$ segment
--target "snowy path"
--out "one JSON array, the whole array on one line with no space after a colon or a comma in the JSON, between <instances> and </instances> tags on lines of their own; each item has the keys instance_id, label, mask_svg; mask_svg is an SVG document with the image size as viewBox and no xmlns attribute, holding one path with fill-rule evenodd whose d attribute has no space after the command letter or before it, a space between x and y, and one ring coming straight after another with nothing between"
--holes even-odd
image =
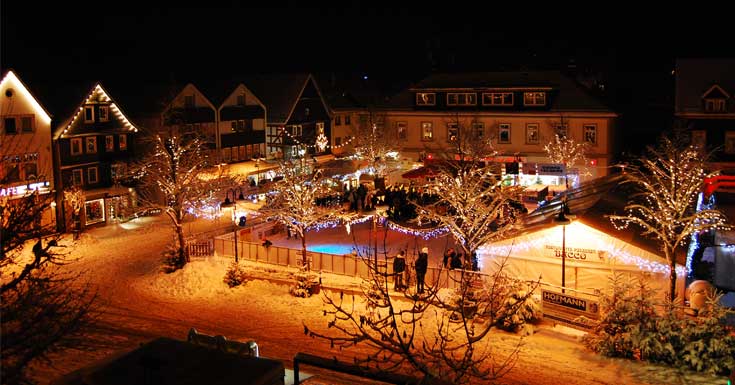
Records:
<instances>
[{"instance_id":1,"label":"snowy path","mask_svg":"<svg viewBox=\"0 0 735 385\"><path fill-rule=\"evenodd\" d=\"M55 366L36 365L33 369L34 377L42 383L112 355L128 351L149 340L159 336L184 339L190 327L211 335L221 334L230 339L257 341L263 356L282 360L287 367L292 367L293 356L300 351L327 357L338 355L346 362L360 350L332 351L326 343L306 337L303 332L303 322L311 328L322 329L325 322L321 314L322 302L318 296L305 299L289 296L287 285L264 280L253 280L235 289L229 289L222 281L228 261L220 258L193 261L181 271L169 275L160 273L160 252L171 238L170 230L159 221L152 222L113 234L113 228L94 229L85 234L73 251L80 258L71 268L81 271L97 286L103 311L98 324L88 332L94 346L84 351L65 351L53 355ZM527 338L516 368L499 382L506 384L548 384L552 385L615 384L669 384L676 381L675 371L622 360L613 360L594 355L577 342L575 337L563 334L546 325L537 333ZM493 335L496 347L502 351L513 345L517 336L500 332ZM345 277L325 276L325 281L336 286L351 284ZM694 384L713 384L714 378L698 377L683 383ZM308 372L324 376L330 373L308 367ZM191 230L198 231L212 224L198 223ZM335 380L330 383L355 383L347 380L341 382ZM264 274L261 264L256 274ZM325 243L331 238L323 233Z\"/></svg>"}]
</instances>

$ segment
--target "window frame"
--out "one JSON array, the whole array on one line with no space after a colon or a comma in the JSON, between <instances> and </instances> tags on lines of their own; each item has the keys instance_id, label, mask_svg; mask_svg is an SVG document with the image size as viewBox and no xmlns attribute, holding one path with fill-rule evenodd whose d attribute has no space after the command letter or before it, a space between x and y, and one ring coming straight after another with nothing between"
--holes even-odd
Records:
<instances>
[{"instance_id":1,"label":"window frame","mask_svg":"<svg viewBox=\"0 0 735 385\"><path fill-rule=\"evenodd\" d=\"M344 125L350 125L351 123L351 117L348 113L347 115L345 115L344 121Z\"/></svg>"},{"instance_id":2,"label":"window frame","mask_svg":"<svg viewBox=\"0 0 735 385\"><path fill-rule=\"evenodd\" d=\"M477 94L470 92L448 92L446 95L446 106L477 106ZM452 102L450 102L452 95L456 99ZM469 98L473 98L472 102L470 102ZM464 100L462 103L462 98Z\"/></svg>"},{"instance_id":3,"label":"window frame","mask_svg":"<svg viewBox=\"0 0 735 385\"><path fill-rule=\"evenodd\" d=\"M239 106L245 106L246 104L246 99L245 94L239 94L241 95L236 95L236 105Z\"/></svg>"},{"instance_id":4,"label":"window frame","mask_svg":"<svg viewBox=\"0 0 735 385\"><path fill-rule=\"evenodd\" d=\"M556 135L558 135L560 139L562 138L566 138L569 134L568 128L569 130L568 124L564 123L564 124L560 123L556 123L553 127L554 133Z\"/></svg>"},{"instance_id":5,"label":"window frame","mask_svg":"<svg viewBox=\"0 0 735 385\"><path fill-rule=\"evenodd\" d=\"M712 113L722 113L726 112L725 109L725 99L719 98L706 98L705 101L705 112Z\"/></svg>"},{"instance_id":6,"label":"window frame","mask_svg":"<svg viewBox=\"0 0 735 385\"><path fill-rule=\"evenodd\" d=\"M415 101L417 106L436 106L436 92L417 92L415 95Z\"/></svg>"},{"instance_id":7,"label":"window frame","mask_svg":"<svg viewBox=\"0 0 735 385\"><path fill-rule=\"evenodd\" d=\"M105 138L105 152L114 152L115 148L114 143L114 135L106 135Z\"/></svg>"},{"instance_id":8,"label":"window frame","mask_svg":"<svg viewBox=\"0 0 735 385\"><path fill-rule=\"evenodd\" d=\"M120 151L128 150L127 149L127 135L125 134L119 134L118 137L118 146Z\"/></svg>"},{"instance_id":9,"label":"window frame","mask_svg":"<svg viewBox=\"0 0 735 385\"><path fill-rule=\"evenodd\" d=\"M73 157L74 156L80 155L84 153L84 144L82 138L71 138L70 141L70 153ZM75 152L75 142L78 146L79 150Z\"/></svg>"},{"instance_id":10,"label":"window frame","mask_svg":"<svg viewBox=\"0 0 735 385\"><path fill-rule=\"evenodd\" d=\"M335 127L336 126L340 126L341 124L341 115L335 115L334 120Z\"/></svg>"},{"instance_id":11,"label":"window frame","mask_svg":"<svg viewBox=\"0 0 735 385\"><path fill-rule=\"evenodd\" d=\"M421 140L424 141L432 141L434 140L433 129L433 122L427 121L422 121L421 124ZM429 135L427 137L427 131Z\"/></svg>"},{"instance_id":12,"label":"window frame","mask_svg":"<svg viewBox=\"0 0 735 385\"><path fill-rule=\"evenodd\" d=\"M86 105L85 104L83 113L84 115L84 123L91 123L95 121L95 116L94 105Z\"/></svg>"},{"instance_id":13,"label":"window frame","mask_svg":"<svg viewBox=\"0 0 735 385\"><path fill-rule=\"evenodd\" d=\"M408 125L407 121L397 121L396 123L396 127L397 139L402 140L406 140L407 138L408 129Z\"/></svg>"},{"instance_id":14,"label":"window frame","mask_svg":"<svg viewBox=\"0 0 735 385\"><path fill-rule=\"evenodd\" d=\"M109 114L109 106L105 105L100 105L98 108L98 121L101 122L106 122L110 121Z\"/></svg>"},{"instance_id":15,"label":"window frame","mask_svg":"<svg viewBox=\"0 0 735 385\"><path fill-rule=\"evenodd\" d=\"M514 105L514 92L486 92L482 94L482 106L503 106L505 107ZM495 103L493 98L497 95L500 95L504 102L505 100L505 96L510 96L510 102ZM490 102L486 102L486 98L488 98Z\"/></svg>"},{"instance_id":16,"label":"window frame","mask_svg":"<svg viewBox=\"0 0 735 385\"><path fill-rule=\"evenodd\" d=\"M72 179L71 181L73 186L83 186L84 184L84 170L80 168L72 170Z\"/></svg>"},{"instance_id":17,"label":"window frame","mask_svg":"<svg viewBox=\"0 0 735 385\"><path fill-rule=\"evenodd\" d=\"M512 128L511 123L499 123L498 126L498 136L497 143L500 144L511 144L512 142L512 135L511 137L512 132L511 130ZM503 134L502 136L503 131L507 131L507 140L503 141L502 138Z\"/></svg>"},{"instance_id":18,"label":"window frame","mask_svg":"<svg viewBox=\"0 0 735 385\"><path fill-rule=\"evenodd\" d=\"M87 180L90 185L99 183L99 169L97 166L87 167ZM93 180L91 176L92 176L92 172L94 172L94 182Z\"/></svg>"},{"instance_id":19,"label":"window frame","mask_svg":"<svg viewBox=\"0 0 735 385\"><path fill-rule=\"evenodd\" d=\"M85 151L83 151L87 154L96 154L98 151L97 141L97 137L95 136L86 136L84 142L85 146L84 147ZM93 146L93 150L91 152L90 149L90 144L94 145Z\"/></svg>"},{"instance_id":20,"label":"window frame","mask_svg":"<svg viewBox=\"0 0 735 385\"><path fill-rule=\"evenodd\" d=\"M35 132L35 120L33 115L28 115L26 116L21 116L19 117L20 123L20 133L31 133ZM29 129L27 130L23 124L26 119L29 121ZM16 127L17 129L17 125L16 123Z\"/></svg>"},{"instance_id":21,"label":"window frame","mask_svg":"<svg viewBox=\"0 0 735 385\"><path fill-rule=\"evenodd\" d=\"M597 146L597 137L598 135L597 124L593 123L587 123L582 126L583 141L593 146ZM588 128L592 128L594 132L593 135L594 136L593 141L589 141L588 138Z\"/></svg>"},{"instance_id":22,"label":"window frame","mask_svg":"<svg viewBox=\"0 0 735 385\"><path fill-rule=\"evenodd\" d=\"M530 144L537 145L540 143L540 127L539 123L526 123L526 144ZM533 131L535 131L535 140L532 140L530 134Z\"/></svg>"},{"instance_id":23,"label":"window frame","mask_svg":"<svg viewBox=\"0 0 735 385\"><path fill-rule=\"evenodd\" d=\"M3 121L3 130L6 136L7 135L15 135L19 134L18 125L16 121L15 117L5 117ZM12 124L13 132L8 132L8 122L12 122Z\"/></svg>"},{"instance_id":24,"label":"window frame","mask_svg":"<svg viewBox=\"0 0 735 385\"><path fill-rule=\"evenodd\" d=\"M459 124L456 122L448 122L446 125L446 139L448 143L456 143L459 137ZM454 139L452 139L452 135L451 134L453 130L454 132Z\"/></svg>"},{"instance_id":25,"label":"window frame","mask_svg":"<svg viewBox=\"0 0 735 385\"><path fill-rule=\"evenodd\" d=\"M485 136L485 126L484 122L472 122L471 124L472 130L472 134L474 139L483 139ZM479 131L479 136L478 134Z\"/></svg>"},{"instance_id":26,"label":"window frame","mask_svg":"<svg viewBox=\"0 0 735 385\"><path fill-rule=\"evenodd\" d=\"M727 130L729 131L725 131L725 135L724 142L723 152L727 154L735 154L735 131L731 130ZM728 139L732 139L732 143L728 143Z\"/></svg>"},{"instance_id":27,"label":"window frame","mask_svg":"<svg viewBox=\"0 0 735 385\"><path fill-rule=\"evenodd\" d=\"M523 96L524 106L546 106L546 92L540 91L530 91L528 92L524 92ZM540 96L542 100L540 103L538 100ZM533 99L530 102L529 99Z\"/></svg>"}]
</instances>

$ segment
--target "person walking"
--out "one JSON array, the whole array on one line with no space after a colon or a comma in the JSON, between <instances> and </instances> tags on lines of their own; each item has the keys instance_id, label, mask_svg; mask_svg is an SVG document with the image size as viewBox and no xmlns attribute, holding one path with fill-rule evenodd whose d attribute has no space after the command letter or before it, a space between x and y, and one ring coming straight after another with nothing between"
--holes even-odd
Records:
<instances>
[{"instance_id":1,"label":"person walking","mask_svg":"<svg viewBox=\"0 0 735 385\"><path fill-rule=\"evenodd\" d=\"M428 247L423 247L415 263L415 268L417 279L417 290L418 294L422 294L424 290L424 281L428 266Z\"/></svg>"},{"instance_id":2,"label":"person walking","mask_svg":"<svg viewBox=\"0 0 735 385\"><path fill-rule=\"evenodd\" d=\"M403 290L405 287L403 283L403 276L405 268L405 251L401 250L399 254L395 258L393 263L394 285L394 290L399 291Z\"/></svg>"}]
</instances>

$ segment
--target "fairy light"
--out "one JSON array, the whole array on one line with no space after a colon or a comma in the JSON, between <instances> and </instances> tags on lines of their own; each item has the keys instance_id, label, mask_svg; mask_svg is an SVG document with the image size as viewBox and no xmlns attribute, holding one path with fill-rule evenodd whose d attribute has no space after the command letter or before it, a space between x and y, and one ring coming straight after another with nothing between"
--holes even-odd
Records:
<instances>
[{"instance_id":1,"label":"fairy light","mask_svg":"<svg viewBox=\"0 0 735 385\"><path fill-rule=\"evenodd\" d=\"M51 118L36 99L32 96L30 92L24 85L13 71L8 71L5 77L0 82L0 89L11 88L20 91L24 98L30 102L38 117L39 117L45 125L50 124Z\"/></svg>"},{"instance_id":2,"label":"fairy light","mask_svg":"<svg viewBox=\"0 0 735 385\"><path fill-rule=\"evenodd\" d=\"M442 236L450 232L447 226L437 228L429 229L413 229L401 226L393 222L388 220L386 222L389 229L400 232L404 234L421 237L422 239L427 240Z\"/></svg>"},{"instance_id":3,"label":"fairy light","mask_svg":"<svg viewBox=\"0 0 735 385\"><path fill-rule=\"evenodd\" d=\"M97 101L100 100L104 102L111 102L112 100L104 89L98 83L87 97L84 102L79 108L74 116L63 130L62 136L68 133L70 129L77 121L84 111L84 105L88 104L92 104ZM113 101L109 106L114 116L121 122L125 129L137 133L138 129L133 125Z\"/></svg>"},{"instance_id":4,"label":"fairy light","mask_svg":"<svg viewBox=\"0 0 735 385\"><path fill-rule=\"evenodd\" d=\"M309 144L302 142L294 136L284 127L279 127L280 131L292 140L298 145L307 147L308 148L318 148L320 152L327 148L331 148L338 149L343 147L351 143L354 139L354 137L350 137L340 145L330 145L325 135L320 134L316 141L316 144ZM319 145L323 143L323 147Z\"/></svg>"}]
</instances>

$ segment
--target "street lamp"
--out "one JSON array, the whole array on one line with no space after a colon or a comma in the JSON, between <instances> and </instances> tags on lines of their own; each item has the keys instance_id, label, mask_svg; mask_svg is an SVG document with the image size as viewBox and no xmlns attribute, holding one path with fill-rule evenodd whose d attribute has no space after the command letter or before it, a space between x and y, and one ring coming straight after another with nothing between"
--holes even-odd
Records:
<instances>
[{"instance_id":1,"label":"street lamp","mask_svg":"<svg viewBox=\"0 0 735 385\"><path fill-rule=\"evenodd\" d=\"M232 208L232 213L231 218L233 226L234 242L234 246L235 262L238 263L239 259L238 253L237 234L237 225L244 226L245 220L240 220L241 224L237 223L237 217L236 219L237 211L237 205L235 201L240 201L245 200L242 189L238 187L237 190L239 190L239 196L235 197L236 189L234 188L229 189L226 193L226 197L224 201L220 206L222 208ZM233 200L230 200L230 193L232 193Z\"/></svg>"},{"instance_id":2,"label":"street lamp","mask_svg":"<svg viewBox=\"0 0 735 385\"><path fill-rule=\"evenodd\" d=\"M562 293L565 293L565 269L566 251L565 242L566 236L565 232L566 226L571 223L571 219L568 217L569 213L566 201L566 196L562 199L562 204L558 216L555 217L553 221L556 225L562 226L562 255L561 253L562 261L562 278L561 283L562 289Z\"/></svg>"}]
</instances>

